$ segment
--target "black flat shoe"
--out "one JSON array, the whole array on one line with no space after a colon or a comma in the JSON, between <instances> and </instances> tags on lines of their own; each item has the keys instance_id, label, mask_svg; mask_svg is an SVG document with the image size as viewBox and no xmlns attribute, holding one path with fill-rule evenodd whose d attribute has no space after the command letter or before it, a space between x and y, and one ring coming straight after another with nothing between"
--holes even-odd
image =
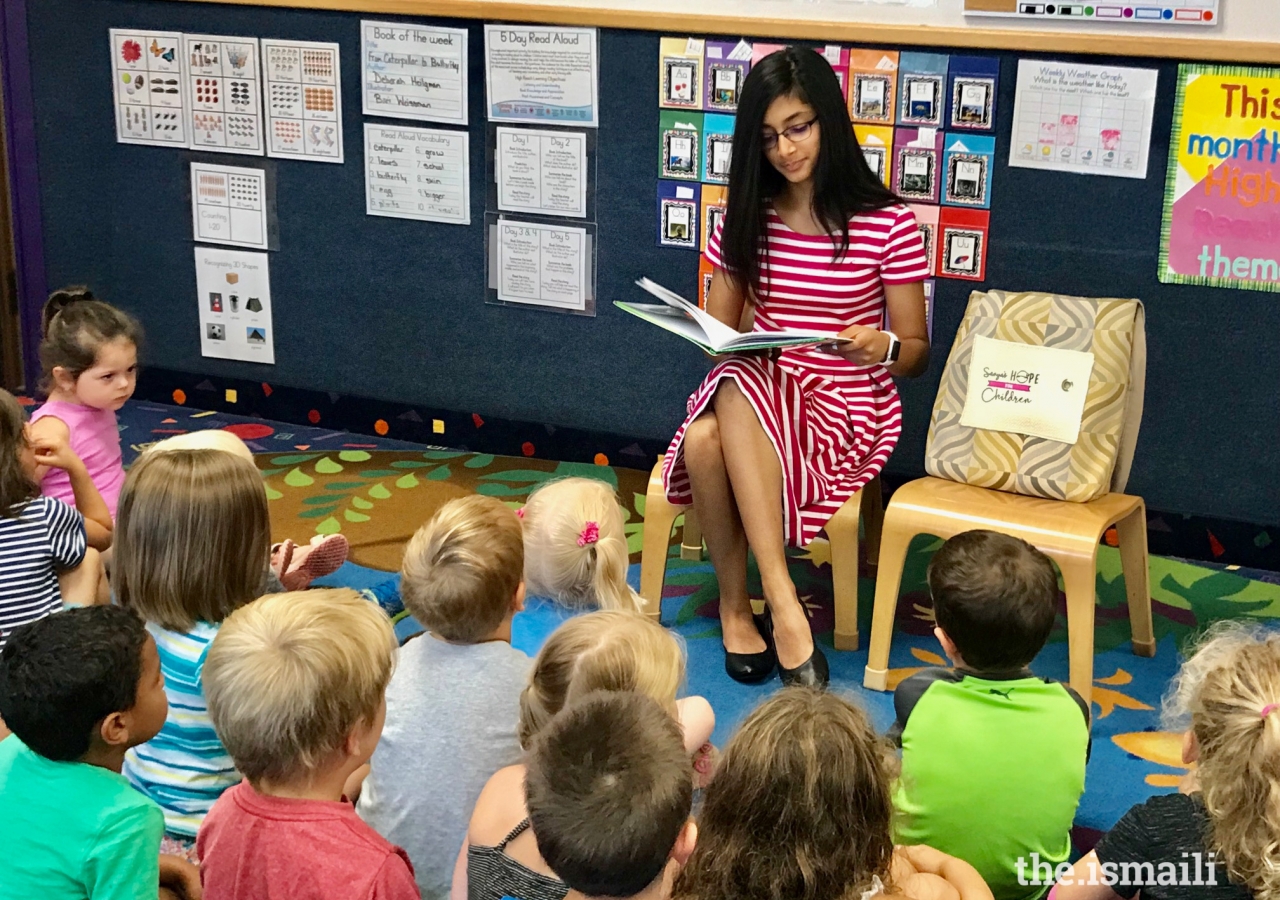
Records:
<instances>
[{"instance_id":1,"label":"black flat shoe","mask_svg":"<svg viewBox=\"0 0 1280 900\"><path fill-rule=\"evenodd\" d=\"M778 668L783 686L794 686L799 685L820 688L826 688L830 680L828 663L825 656L817 645L815 640L814 650L809 659L796 668L790 669L784 667L779 664Z\"/></svg>"},{"instance_id":2,"label":"black flat shoe","mask_svg":"<svg viewBox=\"0 0 1280 900\"><path fill-rule=\"evenodd\" d=\"M766 644L765 650L757 653L744 654L725 651L725 669L730 678L740 683L751 684L760 683L771 676L777 664L772 638L771 618L766 607L765 613L758 615L753 613L753 619Z\"/></svg>"}]
</instances>

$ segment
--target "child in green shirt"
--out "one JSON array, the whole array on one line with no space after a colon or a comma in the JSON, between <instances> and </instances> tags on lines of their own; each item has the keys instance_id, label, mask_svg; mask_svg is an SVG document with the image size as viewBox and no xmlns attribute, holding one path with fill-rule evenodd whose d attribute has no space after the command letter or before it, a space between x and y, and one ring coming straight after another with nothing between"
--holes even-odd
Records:
<instances>
[{"instance_id":1,"label":"child in green shirt","mask_svg":"<svg viewBox=\"0 0 1280 900\"><path fill-rule=\"evenodd\" d=\"M928 575L939 639L954 668L927 669L903 681L894 692L896 723L890 735L902 745L902 773L894 794L896 843L926 845L969 862L983 877L997 900L1034 900L1048 889L1020 878L1018 860L1040 859L1055 867L1068 859L1071 848L1069 832L1083 788L1089 744L1089 707L1068 685L1037 677L1027 668L1049 637L1056 615L1058 588L1053 564L1043 553L1020 539L989 531L970 531L951 538L934 555Z\"/></svg>"},{"instance_id":2,"label":"child in green shirt","mask_svg":"<svg viewBox=\"0 0 1280 900\"><path fill-rule=\"evenodd\" d=\"M14 630L0 655L0 716L12 734L0 742L0 847L4 847L3 890L6 897L55 897L73 900L150 900L175 894L199 900L199 872L187 862L158 856L163 820L159 806L132 788L120 773L125 751L152 738L164 722L168 708L156 645L137 616L119 607L98 606L70 609Z\"/></svg>"}]
</instances>

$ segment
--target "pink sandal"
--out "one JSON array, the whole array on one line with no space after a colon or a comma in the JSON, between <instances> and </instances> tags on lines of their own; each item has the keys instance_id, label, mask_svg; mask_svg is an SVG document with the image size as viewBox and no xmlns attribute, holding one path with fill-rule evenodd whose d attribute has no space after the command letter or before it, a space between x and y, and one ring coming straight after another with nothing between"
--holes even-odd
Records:
<instances>
[{"instance_id":1,"label":"pink sandal","mask_svg":"<svg viewBox=\"0 0 1280 900\"><path fill-rule=\"evenodd\" d=\"M336 571L347 559L349 552L349 543L346 537L340 534L323 536L315 535L309 544L301 547L286 539L281 549L289 548L289 557L278 574L283 586L290 591L306 589L315 578L322 577Z\"/></svg>"}]
</instances>

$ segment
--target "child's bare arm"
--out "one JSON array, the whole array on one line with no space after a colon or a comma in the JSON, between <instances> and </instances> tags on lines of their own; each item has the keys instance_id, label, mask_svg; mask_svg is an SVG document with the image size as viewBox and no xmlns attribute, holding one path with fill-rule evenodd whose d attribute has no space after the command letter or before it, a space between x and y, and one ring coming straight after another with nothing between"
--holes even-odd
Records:
<instances>
[{"instance_id":1,"label":"child's bare arm","mask_svg":"<svg viewBox=\"0 0 1280 900\"><path fill-rule=\"evenodd\" d=\"M38 433L33 425L32 432L32 445L37 463L43 467L61 469L67 473L74 495L76 507L85 520L86 541L90 547L100 551L109 549L112 543L113 523L109 510L88 473L84 463L70 447L65 434L59 433L57 429L48 429L46 434ZM66 425L55 419L62 427L60 432L66 432ZM40 425L49 419L41 419L35 425Z\"/></svg>"},{"instance_id":2,"label":"child's bare arm","mask_svg":"<svg viewBox=\"0 0 1280 900\"><path fill-rule=\"evenodd\" d=\"M183 900L202 900L202 885L198 868L186 860L173 855L161 854L159 858L160 866L160 896L164 898L166 889Z\"/></svg>"},{"instance_id":3,"label":"child's bare arm","mask_svg":"<svg viewBox=\"0 0 1280 900\"><path fill-rule=\"evenodd\" d=\"M945 881L957 891L961 900L993 900L993 894L979 873L969 863L924 845L899 847L907 857L916 870L922 874L937 876Z\"/></svg>"},{"instance_id":4,"label":"child's bare arm","mask_svg":"<svg viewBox=\"0 0 1280 900\"><path fill-rule=\"evenodd\" d=\"M691 755L706 743L710 738L715 726L715 715L710 703L702 696L691 696L676 701L676 716L683 732L685 748Z\"/></svg>"},{"instance_id":5,"label":"child's bare arm","mask_svg":"<svg viewBox=\"0 0 1280 900\"><path fill-rule=\"evenodd\" d=\"M469 845L469 834L464 840L456 861L452 881L450 896L450 900L467 900L468 892L467 853Z\"/></svg>"}]
</instances>

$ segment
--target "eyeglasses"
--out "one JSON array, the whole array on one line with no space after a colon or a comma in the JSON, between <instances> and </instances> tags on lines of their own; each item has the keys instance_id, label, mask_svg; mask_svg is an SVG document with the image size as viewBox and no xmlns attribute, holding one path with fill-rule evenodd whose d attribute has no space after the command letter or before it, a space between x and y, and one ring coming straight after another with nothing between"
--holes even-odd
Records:
<instances>
[{"instance_id":1,"label":"eyeglasses","mask_svg":"<svg viewBox=\"0 0 1280 900\"><path fill-rule=\"evenodd\" d=\"M762 141L764 148L770 150L774 149L778 144L780 137L786 137L789 142L794 144L807 140L812 132L812 127L817 121L816 117L806 122L802 122L785 129L779 133L767 131L763 134Z\"/></svg>"}]
</instances>

